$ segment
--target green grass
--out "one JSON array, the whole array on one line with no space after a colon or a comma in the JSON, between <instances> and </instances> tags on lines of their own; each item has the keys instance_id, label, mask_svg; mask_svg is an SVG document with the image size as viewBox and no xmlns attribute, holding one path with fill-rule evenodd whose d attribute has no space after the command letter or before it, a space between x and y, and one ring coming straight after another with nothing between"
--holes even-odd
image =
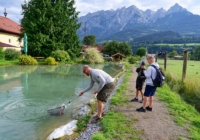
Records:
<instances>
[{"instance_id":1,"label":"green grass","mask_svg":"<svg viewBox=\"0 0 200 140\"><path fill-rule=\"evenodd\" d=\"M10 61L6 60L0 60L0 66L13 65L18 65L18 60L11 60L13 61L9 60Z\"/></svg>"},{"instance_id":2,"label":"green grass","mask_svg":"<svg viewBox=\"0 0 200 140\"><path fill-rule=\"evenodd\" d=\"M178 44L168 44L164 43L161 43L157 44L154 45L158 46L167 46L165 45L174 46L185 46L183 45L190 46L195 46L200 45L200 43L192 43Z\"/></svg>"},{"instance_id":3,"label":"green grass","mask_svg":"<svg viewBox=\"0 0 200 140\"><path fill-rule=\"evenodd\" d=\"M187 65L186 76L186 80L185 78L186 82L188 79L190 82L193 81L200 83L200 61L189 61L188 59ZM182 78L183 62L183 60L167 60L167 62L166 71L170 73L176 78L181 80ZM158 64L159 62L160 67L164 68L164 60L158 59Z\"/></svg>"},{"instance_id":4,"label":"green grass","mask_svg":"<svg viewBox=\"0 0 200 140\"><path fill-rule=\"evenodd\" d=\"M89 114L88 116L87 114L86 116L78 120L77 125L77 131L80 132L84 130L85 129L90 118Z\"/></svg>"},{"instance_id":5,"label":"green grass","mask_svg":"<svg viewBox=\"0 0 200 140\"><path fill-rule=\"evenodd\" d=\"M189 136L190 139L195 140L199 140L200 138L200 115L194 107L185 103L179 95L179 94L176 93L171 91L169 87L166 85L165 84L162 88L158 88L157 90L158 94L157 95L160 100L162 100L169 109L171 115L175 116L174 117L175 122L179 125L186 128L190 133Z\"/></svg>"},{"instance_id":6,"label":"green grass","mask_svg":"<svg viewBox=\"0 0 200 140\"><path fill-rule=\"evenodd\" d=\"M200 110L200 72L199 74L200 66L200 61L188 61L187 66L186 77L184 81L182 81L182 74L183 64L183 60L167 60L166 77L166 83L170 86L171 90L172 90L179 93L184 100L188 103L194 106L199 112ZM158 64L159 63L161 67L165 67L163 65L163 60L158 60Z\"/></svg>"},{"instance_id":7,"label":"green grass","mask_svg":"<svg viewBox=\"0 0 200 140\"><path fill-rule=\"evenodd\" d=\"M109 111L101 122L101 124L103 127L103 131L96 134L92 136L92 140L105 140L116 139L120 140L135 139L140 139L136 137L141 133L141 132L133 127L132 125L134 124L136 120L128 120L122 113L118 112L110 111L110 113Z\"/></svg>"}]
</instances>

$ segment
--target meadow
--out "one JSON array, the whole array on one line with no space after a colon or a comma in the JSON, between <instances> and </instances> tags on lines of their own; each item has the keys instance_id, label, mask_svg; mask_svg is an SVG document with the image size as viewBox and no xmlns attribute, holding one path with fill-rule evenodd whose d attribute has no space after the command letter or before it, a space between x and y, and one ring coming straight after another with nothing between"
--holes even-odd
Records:
<instances>
[{"instance_id":1,"label":"meadow","mask_svg":"<svg viewBox=\"0 0 200 140\"><path fill-rule=\"evenodd\" d=\"M200 61L192 61L188 60L187 62L187 66L186 75L185 81L190 81L190 82L194 81L198 83L200 83ZM183 60L167 60L166 72L170 73L172 76L178 80L182 80L183 63ZM164 68L164 60L162 59L158 59L157 63L158 62L160 66L160 67Z\"/></svg>"},{"instance_id":2,"label":"meadow","mask_svg":"<svg viewBox=\"0 0 200 140\"><path fill-rule=\"evenodd\" d=\"M195 46L200 45L200 43L192 43L178 44L168 44L164 43L161 43L157 44L154 45L158 46L167 46L165 45L172 46L186 46L184 45L189 46Z\"/></svg>"},{"instance_id":3,"label":"meadow","mask_svg":"<svg viewBox=\"0 0 200 140\"><path fill-rule=\"evenodd\" d=\"M188 60L187 64L186 77L183 82L182 79L182 74L183 64L183 60L167 60L167 64L165 73L166 75L166 82L169 86L171 90L176 92L180 94L181 96L185 101L193 106L200 112L200 101L199 103L200 97L200 61L190 61ZM158 62L160 65L160 67L164 68L164 60L158 60Z\"/></svg>"}]
</instances>

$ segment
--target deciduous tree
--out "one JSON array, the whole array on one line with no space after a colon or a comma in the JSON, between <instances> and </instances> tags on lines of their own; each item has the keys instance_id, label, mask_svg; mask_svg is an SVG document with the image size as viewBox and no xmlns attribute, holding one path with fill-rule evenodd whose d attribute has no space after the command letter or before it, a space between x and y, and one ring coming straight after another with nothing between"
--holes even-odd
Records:
<instances>
[{"instance_id":1,"label":"deciduous tree","mask_svg":"<svg viewBox=\"0 0 200 140\"><path fill-rule=\"evenodd\" d=\"M138 48L136 54L141 57L146 55L146 48L142 47L140 48Z\"/></svg>"},{"instance_id":2,"label":"deciduous tree","mask_svg":"<svg viewBox=\"0 0 200 140\"><path fill-rule=\"evenodd\" d=\"M89 36L85 36L83 40L83 44L86 45L96 45L96 39L95 35L87 35Z\"/></svg>"},{"instance_id":3,"label":"deciduous tree","mask_svg":"<svg viewBox=\"0 0 200 140\"><path fill-rule=\"evenodd\" d=\"M111 55L118 53L120 53L126 56L132 55L132 49L130 45L125 42L120 43L116 41L110 41L112 42L105 43L105 50L104 48L103 53L105 53Z\"/></svg>"}]
</instances>

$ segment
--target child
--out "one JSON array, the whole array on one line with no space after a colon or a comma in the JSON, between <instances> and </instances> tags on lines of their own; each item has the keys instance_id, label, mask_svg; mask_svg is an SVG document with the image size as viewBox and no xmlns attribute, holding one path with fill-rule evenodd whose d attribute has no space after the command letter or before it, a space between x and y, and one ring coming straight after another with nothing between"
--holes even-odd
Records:
<instances>
[{"instance_id":1,"label":"child","mask_svg":"<svg viewBox=\"0 0 200 140\"><path fill-rule=\"evenodd\" d=\"M143 103L143 95L144 95L142 91L143 85L145 81L146 78L143 71L145 70L145 62L143 61L141 61L139 65L139 68L136 69L136 71L138 74L136 81L136 97L130 101L133 102L137 102L138 101L138 97L139 93L140 92L142 96L142 101L141 99L140 103Z\"/></svg>"}]
</instances>

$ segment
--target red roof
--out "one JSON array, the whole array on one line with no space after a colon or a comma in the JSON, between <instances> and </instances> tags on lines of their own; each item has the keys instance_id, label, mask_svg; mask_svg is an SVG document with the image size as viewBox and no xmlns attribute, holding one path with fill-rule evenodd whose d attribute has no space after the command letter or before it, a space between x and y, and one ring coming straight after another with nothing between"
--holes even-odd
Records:
<instances>
[{"instance_id":1,"label":"red roof","mask_svg":"<svg viewBox=\"0 0 200 140\"><path fill-rule=\"evenodd\" d=\"M21 26L17 23L13 21L8 18L1 16L0 17L0 31L5 32L16 34L20 34L21 32L20 33Z\"/></svg>"},{"instance_id":2,"label":"red roof","mask_svg":"<svg viewBox=\"0 0 200 140\"><path fill-rule=\"evenodd\" d=\"M101 52L105 47L103 46L84 46L83 48L82 46L82 51L85 51L85 49L90 48L95 48L99 51Z\"/></svg>"},{"instance_id":3,"label":"red roof","mask_svg":"<svg viewBox=\"0 0 200 140\"><path fill-rule=\"evenodd\" d=\"M1 42L0 43L0 47L17 47L15 46Z\"/></svg>"}]
</instances>

